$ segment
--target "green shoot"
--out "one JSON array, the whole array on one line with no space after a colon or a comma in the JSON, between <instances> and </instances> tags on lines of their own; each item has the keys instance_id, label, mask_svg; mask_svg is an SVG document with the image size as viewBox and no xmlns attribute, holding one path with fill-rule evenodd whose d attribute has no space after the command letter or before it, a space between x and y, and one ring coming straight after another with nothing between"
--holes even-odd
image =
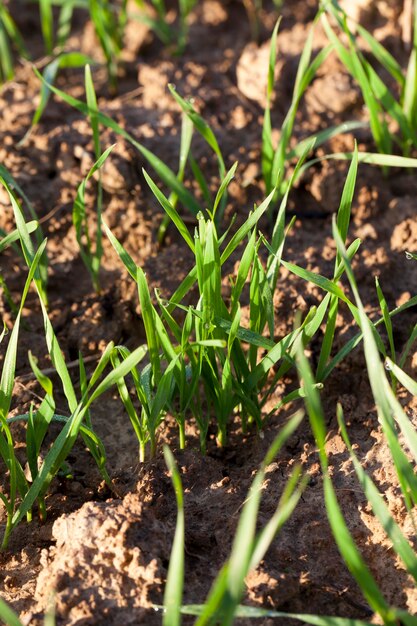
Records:
<instances>
[{"instance_id":1,"label":"green shoot","mask_svg":"<svg viewBox=\"0 0 417 626\"><path fill-rule=\"evenodd\" d=\"M99 273L103 251L102 249L101 204L102 200L100 178L99 181L99 192L97 204L97 216L95 246L93 246L89 228L89 221L86 214L85 197L86 184L101 167L113 149L114 145L108 148L98 159L94 164L78 188L77 195L73 207L73 223L75 228L77 241L80 249L80 253L84 263L90 274L94 288L98 293L100 290Z\"/></svg>"}]
</instances>

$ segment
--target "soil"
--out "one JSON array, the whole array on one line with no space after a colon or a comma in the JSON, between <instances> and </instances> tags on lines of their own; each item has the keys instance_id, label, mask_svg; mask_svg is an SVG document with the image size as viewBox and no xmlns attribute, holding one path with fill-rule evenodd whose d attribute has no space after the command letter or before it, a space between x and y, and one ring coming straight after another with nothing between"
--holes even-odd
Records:
<instances>
[{"instance_id":1,"label":"soil","mask_svg":"<svg viewBox=\"0 0 417 626\"><path fill-rule=\"evenodd\" d=\"M57 625L161 624L161 615L152 607L161 603L176 520L175 496L160 448L155 459L139 465L137 445L129 421L113 392L93 408L92 421L106 448L114 492L107 489L83 445L76 445L68 460L73 478L56 478L47 499L48 521L19 524L6 551L0 554L0 596L19 613L24 624L39 625L51 600L56 603ZM164 48L148 29L133 22L128 25L117 94L110 93L104 69L92 70L100 108L175 170L178 162L180 113L166 85L173 82L180 94L190 97L214 131L229 168L238 159L237 177L231 184L223 228L235 213L241 222L265 193L259 174L261 131L270 34L276 19L273 3L264 2L258 43L254 43L243 1L201 0L193 14L186 48L181 57ZM77 187L95 159L90 125L79 113L52 97L40 122L23 144L39 97L39 84L29 63L19 62L14 79L0 89L0 163L6 166L34 205L48 239L49 273L49 315L76 384L79 350L91 366L110 339L133 348L145 341L136 289L105 238L100 294L95 293L78 253L71 213ZM300 463L311 479L305 494L258 569L247 577L246 603L282 611L337 615L376 621L338 553L325 515L320 467L307 419L267 471L259 520L260 529L272 514L294 463ZM327 445L337 496L352 534L389 603L417 611L417 591L391 549L358 484L335 420L336 402L342 403L355 451L387 500L394 517L412 541L412 528L402 502L394 469L377 419L362 352L359 347L331 374L322 393L328 427ZM179 451L176 427L170 419L160 432L160 443L169 442L178 462L185 491L186 539L185 603L203 603L214 578L229 554L241 508L255 473L277 431L300 405L274 412L261 433L243 434L236 423L225 449L219 449L211 432L206 457L200 454L195 429L190 424L185 451ZM363 240L353 267L368 313L379 316L374 280L378 276L390 309L414 295L415 264L406 260L405 251L417 252L417 229L415 215L416 177L405 170L385 172L364 164L359 170L349 237ZM118 143L103 171L105 220L139 266L145 269L150 284L169 296L190 268L193 259L171 226L162 246L156 241L163 214L143 179L141 167L150 168L134 148L110 131L103 129L102 146ZM284 251L285 259L331 277L336 249L331 234L332 215L337 211L348 164L327 161L311 169L291 193L288 213L297 217ZM294 141L342 121L367 119L360 93L335 56L329 56L302 101L296 123ZM314 0L285 0L281 10L276 91L272 115L274 128L279 129L289 106L298 61L318 6ZM41 392L32 377L27 355L30 349L39 359L40 367L49 367L41 312L35 292L29 293L19 347L13 414L23 413ZM405 66L408 52L401 16L402 2L346 2L352 11ZM297 310L305 311L322 299L322 292L282 269L276 296L276 338L291 330ZM43 49L36 7L17 1L10 4L32 57L42 66ZM93 29L80 10L76 15L69 47L97 57L98 48ZM13 299L18 301L25 278L20 257L10 248L3 253L2 272ZM214 190L218 183L216 163L203 141L195 136L193 150ZM394 319L395 341L400 353L416 320L416 310L410 309ZM69 70L60 73L56 85L75 96L83 98L83 71ZM356 332L349 311L341 309L337 327L335 352ZM315 154L352 150L354 137L349 133L332 139ZM13 229L13 214L6 194L0 190L0 227ZM361 151L375 149L368 128L355 132ZM291 375L278 386L270 407L295 383ZM411 418L416 418L416 401L404 394L400 398ZM10 329L14 317L5 299L1 313ZM321 335L310 346L310 359L318 359ZM407 372L416 375L417 352L406 363ZM315 50L325 44L324 34L317 28ZM271 220L265 219L260 228L270 235ZM22 426L15 428L16 439L25 440ZM260 626L280 621L258 620Z\"/></svg>"}]
</instances>

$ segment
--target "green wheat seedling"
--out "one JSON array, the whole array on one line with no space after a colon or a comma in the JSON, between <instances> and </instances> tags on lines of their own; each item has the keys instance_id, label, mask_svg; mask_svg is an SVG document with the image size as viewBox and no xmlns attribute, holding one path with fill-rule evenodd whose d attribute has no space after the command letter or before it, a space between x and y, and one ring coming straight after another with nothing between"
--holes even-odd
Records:
<instances>
[{"instance_id":1,"label":"green wheat seedling","mask_svg":"<svg viewBox=\"0 0 417 626\"><path fill-rule=\"evenodd\" d=\"M319 453L323 476L325 503L328 517L332 531L340 552L347 566L354 577L369 605L386 626L395 626L399 621L410 626L417 624L417 619L403 611L390 607L386 601L370 570L364 561L355 543L343 517L329 471L329 462L325 448L326 436L326 424L318 390L315 386L313 374L304 353L300 349L298 359L298 365L301 379L306 392L306 405ZM390 516L386 506L371 479L365 475L355 457L353 457L356 471L375 513L393 543L394 550L400 555L405 556L407 566L411 566L412 571L416 574L416 558L409 545ZM373 336L372 325L366 320L368 331L364 331L368 339ZM340 250L348 265L347 255L343 251L342 239L339 237ZM362 309L360 312L361 320L368 319ZM341 421L342 431L348 443L346 432ZM379 360L378 351L374 343L375 351L374 356ZM377 362L372 360L372 369ZM405 456L403 452L400 459L404 460ZM400 447L397 439L397 453ZM341 413L339 408L339 418Z\"/></svg>"},{"instance_id":2,"label":"green wheat seedling","mask_svg":"<svg viewBox=\"0 0 417 626\"><path fill-rule=\"evenodd\" d=\"M336 256L334 272L332 280L281 259L281 264L288 270L306 281L316 285L326 293L324 301L330 298L325 330L316 373L316 377L320 384L323 384L335 367L354 349L359 345L363 338L362 332L358 333L343 346L335 356L331 357L334 340L337 314L341 303L346 305L359 326L359 313L356 305L347 296L338 284L344 272L344 267L339 251ZM384 359L390 354L395 362L396 354L391 318L417 304L417 295L407 302L391 311L390 312L380 284L376 279L377 294L383 316L374 323L375 331L375 336L380 353ZM361 156L355 147L341 199L336 220L338 231L344 244L347 239L358 166ZM347 252L350 261L358 250L361 241L357 239L349 245ZM387 350L376 329L382 323L385 327L389 345ZM401 359L402 364L411 347L411 342ZM395 389L395 380L392 376L393 389ZM386 162L392 165L393 161L389 158ZM413 330L412 341L414 341L415 334Z\"/></svg>"},{"instance_id":3,"label":"green wheat seedling","mask_svg":"<svg viewBox=\"0 0 417 626\"><path fill-rule=\"evenodd\" d=\"M8 494L1 493L0 497L6 509L7 519L1 547L6 549L11 532L26 515L29 522L32 516L32 508L36 502L42 519L46 516L45 496L52 480L62 466L80 434L95 460L104 479L110 486L110 481L105 466L106 458L103 445L93 429L89 412L91 404L134 367L144 356L146 349L141 347L132 352L126 360L113 370L100 382L99 381L113 353L114 345L109 344L89 380L82 375L84 389L81 400L77 399L65 361L47 314L45 306L40 298L45 328L45 335L48 351L54 368L61 382L71 416L56 415L52 381L38 368L36 359L30 354L29 359L33 372L45 394L40 406L35 410L32 406L28 414L8 417L12 401L19 331L23 309L30 286L35 277L37 266L45 248L46 240L35 254L31 263L17 316L10 337L4 361L0 385L0 455L9 472L9 487ZM15 453L15 447L11 427L14 422L24 420L27 424L26 452L31 478L29 482ZM42 444L52 421L62 424L62 429L40 464L39 463Z\"/></svg>"},{"instance_id":4,"label":"green wheat seedling","mask_svg":"<svg viewBox=\"0 0 417 626\"><path fill-rule=\"evenodd\" d=\"M13 206L21 247L29 272L6 351L0 383L0 455L9 472L9 486L8 495L0 494L1 499L6 509L7 520L2 543L3 549L7 546L10 534L18 522L26 515L30 521L33 505L37 503L40 516L44 519L46 512L44 499L51 481L63 465L79 434L95 460L104 480L110 485L110 481L105 467L106 459L104 448L94 431L89 411L90 405L138 363L147 351L143 346L136 350L99 383L99 379L110 360L114 349L113 343L107 347L88 382L81 358L80 374L82 397L78 399L45 306L41 282L37 276L38 267L45 250L46 240L35 250L30 240L29 227L25 222L19 205L15 202ZM31 408L28 414L9 417L13 391L19 332L23 310L32 280L38 293L43 317L47 350L67 400L70 417L56 415L52 381L39 370L35 357L28 355L31 368L45 395L38 409ZM31 480L30 484L16 456L11 424L21 419L27 423L26 451ZM51 421L62 423L63 427L39 468L41 448ZM16 236L10 233L9 242Z\"/></svg>"},{"instance_id":5,"label":"green wheat seedling","mask_svg":"<svg viewBox=\"0 0 417 626\"><path fill-rule=\"evenodd\" d=\"M164 605L163 626L181 626L181 615L196 616L195 626L227 626L233 624L236 618L245 618L249 620L271 618L291 619L316 626L371 626L368 622L347 618L288 613L255 607L251 607L240 604L244 594L245 578L251 570L255 569L264 557L269 547L293 512L307 483L300 473L300 468L295 468L287 483L274 514L260 533L256 535L256 523L261 497L261 488L267 466L276 456L284 443L301 422L304 413L298 412L289 421L280 432L267 453L254 481L241 513L230 556L213 583L212 588L205 603L201 605L182 605L182 597L184 585L184 552L185 534L184 497L179 472L172 454L166 446L164 452L167 465L170 470L177 500L177 521L164 596ZM416 621L408 621L403 617L409 617L403 612L397 611L394 615L403 618L405 624L415 625ZM308 394L317 387L313 384L306 389ZM330 494L332 489L330 482Z\"/></svg>"},{"instance_id":6,"label":"green wheat seedling","mask_svg":"<svg viewBox=\"0 0 417 626\"><path fill-rule=\"evenodd\" d=\"M358 162L381 166L385 171L387 167L417 168L417 159L408 158L411 145L416 145L416 133L411 124L415 124L415 115L410 112L408 122L406 114L372 67L356 49L352 42L349 50L345 49L337 35L331 28L324 12L325 8L337 16L343 27L347 29L345 15L342 20L337 3L326 2L319 12L308 37L300 58L291 104L282 126L278 145L274 147L272 139L272 123L271 119L272 99L274 89L279 25L278 21L272 35L268 70L267 99L262 132L262 175L268 192L275 186L278 190L277 199L284 194L288 184L288 167L294 157L300 157L310 143L310 152L324 143L333 136L368 126L367 123L353 121L323 130L291 147L294 126L301 99L320 67L332 51L336 50L342 61L359 82L370 114L370 126L379 153L358 153ZM321 18L331 42L311 60L315 23ZM396 121L402 133L401 145L404 157L393 155L393 143L384 115L388 114ZM297 178L301 177L305 171L320 161L329 159L350 160L356 155L352 152L330 154L307 161L299 170ZM398 76L402 72L393 58L387 61L382 49L375 44L371 46L372 50L382 64L386 64L388 70ZM410 91L415 84L414 73L415 62L411 56L409 70L404 84ZM412 95L404 95L402 99L409 103L412 99ZM406 109L412 106L408 103ZM361 28L360 33L365 36Z\"/></svg>"},{"instance_id":7,"label":"green wheat seedling","mask_svg":"<svg viewBox=\"0 0 417 626\"><path fill-rule=\"evenodd\" d=\"M414 427L398 400L387 378L381 359L375 326L367 316L360 298L356 282L342 238L334 220L333 231L339 255L343 263L356 301L358 320L363 335L364 349L369 378L378 414L379 421L386 439L397 474L406 507L413 521L412 510L416 503L416 479L414 466L417 461L417 434ZM361 589L370 606L380 617L386 625L393 626L399 622L412 625L417 624L417 618L405 612L389 607L371 573L364 562L349 532L340 510L328 471L328 460L325 448L326 427L318 393L314 386L314 378L304 354L300 350L299 357L299 367L306 391L306 404L319 452L324 478L326 506L331 527L340 551L346 563ZM374 513L392 544L392 548L412 578L417 582L417 558L408 541L392 517L384 498L379 492L371 478L366 474L352 448L344 421L342 408L338 406L339 426L351 457L357 477ZM387 366L400 383L413 393L417 393L417 385L407 374L388 357ZM406 454L399 438L400 432L408 450Z\"/></svg>"},{"instance_id":8,"label":"green wheat seedling","mask_svg":"<svg viewBox=\"0 0 417 626\"><path fill-rule=\"evenodd\" d=\"M389 154L393 152L394 143L398 145L404 156L408 156L412 150L417 148L417 124L416 120L417 104L417 3L414 1L413 20L413 35L412 48L407 69L405 73L394 57L364 28L358 24L353 27L338 2L321 2L327 12L335 21L341 31L347 36L348 42L347 46L343 45L338 34L330 24L325 14L322 17L324 28L340 59L360 87L370 118L370 125L374 140L379 152ZM397 93L392 93L362 52L359 46L359 36L367 44L374 60L382 66L396 81ZM388 128L388 120L396 121L399 131L399 135L393 135Z\"/></svg>"},{"instance_id":9,"label":"green wheat seedling","mask_svg":"<svg viewBox=\"0 0 417 626\"><path fill-rule=\"evenodd\" d=\"M218 163L219 178L222 182L226 176L226 167L224 158L214 132L203 118L195 109L191 100L185 100L177 91L175 85L169 84L168 86L172 95L181 108L183 112L192 124L192 126L203 138L215 155ZM223 192L221 199L213 207L213 199L210 192L209 185L201 169L192 154L189 154L190 148L189 144L187 153L192 171L198 184L207 207L212 207L213 214L218 224L222 220L227 197ZM235 166L229 176L233 176L236 168ZM190 136L189 142L192 141ZM184 143L187 148L187 143Z\"/></svg>"},{"instance_id":10,"label":"green wheat seedling","mask_svg":"<svg viewBox=\"0 0 417 626\"><path fill-rule=\"evenodd\" d=\"M102 239L102 216L103 200L101 176L100 169L115 146L109 146L101 155L97 102L88 64L85 69L85 76L87 99L90 115L90 121L93 133L93 142L96 161L91 168L77 190L77 195L73 207L73 222L82 259L91 276L93 286L97 293L100 291L99 273L103 254ZM90 231L90 221L86 215L85 194L87 183L98 172L96 211L96 219L94 245Z\"/></svg>"},{"instance_id":11,"label":"green wheat seedling","mask_svg":"<svg viewBox=\"0 0 417 626\"><path fill-rule=\"evenodd\" d=\"M310 150L317 148L334 136L341 133L350 132L366 125L356 121L348 122L324 130L298 143L295 147L290 147L297 115L303 95L315 77L320 67L328 57L334 47L330 44L324 48L312 59L315 25L319 17L319 13L309 33L299 61L291 103L281 128L278 144L274 146L272 135L272 122L271 118L272 100L275 83L275 71L279 39L278 35L280 20L278 20L272 34L269 59L266 104L264 115L262 134L262 174L266 189L268 194L275 186L278 190L278 194L282 196L285 192L289 182L289 166L293 159L301 156L305 150L307 145L310 145Z\"/></svg>"},{"instance_id":12,"label":"green wheat seedling","mask_svg":"<svg viewBox=\"0 0 417 626\"><path fill-rule=\"evenodd\" d=\"M168 12L164 0L136 0L136 3L141 10L139 14L133 14L130 16L149 26L165 46L175 46L175 53L181 55L184 51L187 43L188 33L188 25L189 17L198 0L178 0L177 17L177 25L169 24L168 17ZM152 7L154 15L152 16L149 10Z\"/></svg>"},{"instance_id":13,"label":"green wheat seedling","mask_svg":"<svg viewBox=\"0 0 417 626\"><path fill-rule=\"evenodd\" d=\"M12 47L16 48L17 51L22 58L27 58L27 55L22 37L8 10L5 5L4 0L0 0L0 84L13 78L14 74L14 68Z\"/></svg>"},{"instance_id":14,"label":"green wheat seedling","mask_svg":"<svg viewBox=\"0 0 417 626\"><path fill-rule=\"evenodd\" d=\"M177 357L175 356L164 372L154 382L152 364L146 365L140 373L135 366L130 370L129 375L133 382L136 398L140 405L140 410L137 409L128 389L125 379L121 377L117 382L119 394L130 420L139 443L139 462L144 462L146 458L146 450L148 443L150 450L149 454L151 458L156 454L157 440L157 431L166 414L167 409L172 399L175 381L173 375ZM112 363L115 368L130 357L130 352L126 347L116 346L112 355ZM157 355L153 355L154 366ZM161 370L158 363L158 370Z\"/></svg>"},{"instance_id":15,"label":"green wheat seedling","mask_svg":"<svg viewBox=\"0 0 417 626\"><path fill-rule=\"evenodd\" d=\"M307 345L322 324L329 300L329 296L318 308L312 307L301 327L275 342L274 315L271 285L276 285L280 258L285 240L285 230L275 240L274 263L269 269L264 267L259 254L263 239L257 231L257 224L272 202L275 190L249 216L246 221L230 239L228 231L219 239L215 222L215 209L208 219L202 213L198 217L198 225L193 238L177 211L145 171L145 177L153 193L194 255L194 266L169 300L162 298L156 292L157 308L153 303L145 275L105 225L105 230L112 244L129 273L137 284L143 322L149 349L149 364L141 374L133 376L141 411L134 409L124 387L119 388L128 413L137 433L139 423L143 429L138 438L142 449L146 437L154 451L154 431L168 410L178 421L181 448L185 445L186 414L192 416L199 427L201 450L205 451L209 425L214 415L218 443L225 446L231 417L238 414L244 431L254 424L261 429L263 422L262 408L279 380L294 364L297 340ZM230 285L230 294L225 301L222 285L225 277L221 267L242 246L238 273ZM249 323L247 328L240 326L243 290L249 281ZM166 405L156 401L162 379L169 369L171 384L166 381L164 394ZM217 207L230 179L227 174L213 203ZM182 302L188 296L195 285L197 291L193 307ZM282 401L288 402L303 393L297 390ZM150 406L149 397L156 402L157 410ZM280 362L277 372L271 377L271 370ZM177 312L186 316L182 322L178 319ZM143 400L144 391L149 393Z\"/></svg>"}]
</instances>

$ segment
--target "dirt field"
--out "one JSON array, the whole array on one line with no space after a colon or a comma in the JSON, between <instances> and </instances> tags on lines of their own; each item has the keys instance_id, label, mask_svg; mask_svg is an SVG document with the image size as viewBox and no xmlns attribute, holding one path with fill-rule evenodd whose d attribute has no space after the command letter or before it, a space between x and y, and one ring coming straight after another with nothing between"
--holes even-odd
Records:
<instances>
[{"instance_id":1,"label":"dirt field","mask_svg":"<svg viewBox=\"0 0 417 626\"><path fill-rule=\"evenodd\" d=\"M55 589L58 625L161 624L161 617L150 605L161 602L176 518L175 497L162 456L139 466L137 445L129 421L115 395L110 394L93 408L93 422L107 449L114 494L103 484L90 456L79 444L69 458L73 479L56 479L47 500L48 522L22 523L12 536L9 549L0 555L0 595L32 626L40 624L51 593ZM252 42L249 22L241 1L203 0L193 15L187 48L181 57L172 56L146 28L133 23L128 29L123 68L116 97L109 94L104 69L92 71L101 108L175 170L178 162L180 113L166 85L172 81L183 96L190 96L214 131L229 167L238 159L237 177L230 187L225 226L235 212L241 221L265 194L259 174L262 120L270 37L277 13L265 2L259 47ZM43 118L24 145L18 145L30 125L40 87L29 63L17 67L15 78L0 89L0 158L33 202L48 239L50 317L67 361L98 355L110 339L134 348L145 340L135 287L106 239L101 294L96 295L78 253L71 213L77 187L94 161L91 129L86 119L57 99L51 99ZM300 461L312 479L294 513L257 571L247 578L247 603L286 611L336 615L371 620L373 615L339 556L324 511L320 466L307 419L268 470L259 522L260 528L272 513L293 464ZM416 612L417 591L395 558L356 481L335 418L336 403L341 401L359 458L388 499L392 514L410 536L397 482L376 416L360 346L333 372L322 393L329 431L327 444L337 494L351 532L389 602ZM201 457L193 424L189 427L186 451L180 451L173 421L162 429L159 442L169 442L179 463L185 490L186 534L186 603L201 603L228 554L241 507L256 470L276 432L298 405L294 404L272 416L261 438L255 431L244 436L236 425L224 450L216 446L214 430L210 437L207 456ZM353 268L368 312L379 315L374 278L378 275L390 309L415 294L416 265L406 260L405 249L417 253L416 176L406 171L390 171L386 177L379 167L360 165L349 237L363 240ZM143 179L141 169L148 166L134 148L110 132L103 129L102 147L118 142L103 172L105 220L136 262L145 269L150 284L169 296L192 265L191 255L172 227L162 247L155 236L163 214ZM298 216L285 248L284 259L331 277L336 249L331 235L331 216L337 210L348 164L326 162L310 170L291 192L289 214ZM329 56L303 100L294 132L297 139L342 121L367 119L361 95L334 54ZM284 0L279 38L279 58L273 124L278 130L289 107L299 57L318 4L314 0ZM49 367L39 304L33 292L28 300L18 359L15 414L25 411L40 392L27 362L28 349L38 356L41 367ZM275 298L277 338L292 329L295 311L319 302L323 293L282 269ZM371 3L360 18L402 63L408 56L401 43L400 1ZM43 54L36 9L27 5L14 15L34 59ZM3 255L2 272L12 293L18 300L25 278L20 258L10 249ZM97 46L90 25L78 14L70 47L95 55ZM411 308L394 319L395 341L401 351L417 318ZM56 85L77 97L84 98L83 71L62 72ZM348 310L341 309L334 349L338 350L356 330ZM216 188L216 164L204 143L196 137L194 153L205 160L205 171ZM354 137L350 133L330 140L317 154L352 150ZM11 230L14 216L5 193L0 189L0 227ZM355 132L360 150L374 151L370 130ZM277 387L274 403L296 383L292 373ZM401 399L411 417L417 416L415 405L406 394ZM321 334L310 345L312 362L319 356ZM10 327L14 320L5 303L1 313ZM326 39L318 27L314 45L319 49ZM265 218L260 229L270 235L271 221ZM415 375L417 359L413 358L407 370ZM259 626L280 622L258 620Z\"/></svg>"}]
</instances>

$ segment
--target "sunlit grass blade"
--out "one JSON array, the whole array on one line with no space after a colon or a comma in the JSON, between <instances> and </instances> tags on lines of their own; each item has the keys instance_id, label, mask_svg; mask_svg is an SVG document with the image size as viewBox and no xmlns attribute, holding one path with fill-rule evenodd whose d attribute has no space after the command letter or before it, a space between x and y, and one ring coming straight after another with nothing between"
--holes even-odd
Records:
<instances>
[{"instance_id":1,"label":"sunlit grass blade","mask_svg":"<svg viewBox=\"0 0 417 626\"><path fill-rule=\"evenodd\" d=\"M384 322L385 327L387 332L391 356L392 359L395 363L396 359L396 355L393 330L391 318L389 314L389 308L381 288L378 278L375 278L376 284L377 294Z\"/></svg>"},{"instance_id":2,"label":"sunlit grass blade","mask_svg":"<svg viewBox=\"0 0 417 626\"><path fill-rule=\"evenodd\" d=\"M276 23L271 37L268 70L267 90L262 132L262 154L261 156L263 177L268 190L273 187L271 178L274 149L272 139L271 106L271 102L274 88L275 78L275 69L277 57L277 39L278 31L281 19L278 19Z\"/></svg>"},{"instance_id":3,"label":"sunlit grass blade","mask_svg":"<svg viewBox=\"0 0 417 626\"><path fill-rule=\"evenodd\" d=\"M336 283L323 276L300 267L292 263L281 260L281 264L288 270L306 281L316 285L321 289L336 296L339 299L346 303L351 307L352 304L343 291Z\"/></svg>"},{"instance_id":4,"label":"sunlit grass blade","mask_svg":"<svg viewBox=\"0 0 417 626\"><path fill-rule=\"evenodd\" d=\"M185 170L190 154L191 143L193 135L194 127L192 122L184 112L182 115L181 130L181 138L179 156L179 167L177 175L177 179L181 182L184 180ZM170 220L170 216L166 214L158 230L158 243L162 245ZM178 198L177 194L172 191L168 199L170 204L176 209Z\"/></svg>"},{"instance_id":5,"label":"sunlit grass blade","mask_svg":"<svg viewBox=\"0 0 417 626\"><path fill-rule=\"evenodd\" d=\"M120 243L106 224L107 223L103 222L103 227L113 247L130 275L136 283L137 277L137 271L138 267L131 257Z\"/></svg>"},{"instance_id":6,"label":"sunlit grass blade","mask_svg":"<svg viewBox=\"0 0 417 626\"><path fill-rule=\"evenodd\" d=\"M405 85L405 78L401 66L392 54L359 23L355 27L360 35L368 44L373 55L398 83L402 89Z\"/></svg>"},{"instance_id":7,"label":"sunlit grass blade","mask_svg":"<svg viewBox=\"0 0 417 626\"><path fill-rule=\"evenodd\" d=\"M128 374L130 371L143 356L143 348L139 347L125 360L102 380L91 394L87 401L78 404L56 439L46 456L37 476L19 507L13 516L11 530L15 527L32 507L40 493L45 492L53 478L68 455L76 440L85 414L91 404L116 383L118 379Z\"/></svg>"},{"instance_id":8,"label":"sunlit grass blade","mask_svg":"<svg viewBox=\"0 0 417 626\"><path fill-rule=\"evenodd\" d=\"M286 227L286 209L290 192L294 183L303 164L314 144L314 139L305 145L304 149L295 167L292 175L288 182L285 192L281 201L273 229L271 245L267 262L267 276L271 291L275 291L279 274L280 264L283 251L286 234L291 229L293 222L291 221Z\"/></svg>"},{"instance_id":9,"label":"sunlit grass blade","mask_svg":"<svg viewBox=\"0 0 417 626\"><path fill-rule=\"evenodd\" d=\"M100 291L99 273L102 254L101 234L102 224L101 220L100 191L97 206L97 213L96 234L94 246L91 238L89 226L89 221L86 214L85 193L87 184L96 172L99 171L115 146L111 145L104 152L93 165L79 186L77 192L73 207L73 222L79 247L81 257L91 277L94 288L96 292Z\"/></svg>"},{"instance_id":10,"label":"sunlit grass blade","mask_svg":"<svg viewBox=\"0 0 417 626\"><path fill-rule=\"evenodd\" d=\"M312 372L302 349L300 349L298 355L298 366L301 379L306 392L306 405L319 453L323 476L326 509L332 532L342 556L368 602L374 611L379 614L387 626L395 626L395 618L392 614L375 580L364 561L351 535L341 512L329 473L327 456L325 447L326 435L325 420L318 391L316 387Z\"/></svg>"},{"instance_id":11,"label":"sunlit grass blade","mask_svg":"<svg viewBox=\"0 0 417 626\"><path fill-rule=\"evenodd\" d=\"M19 240L20 238L19 231L16 229L11 232L3 237L0 241L0 253L4 251L9 245ZM33 233L38 227L38 221L34 220L26 223L26 227L29 234Z\"/></svg>"},{"instance_id":12,"label":"sunlit grass blade","mask_svg":"<svg viewBox=\"0 0 417 626\"><path fill-rule=\"evenodd\" d=\"M261 217L269 207L272 201L275 192L275 188L260 205L252 212L244 223L231 238L221 255L221 265L225 262L246 236L258 222Z\"/></svg>"},{"instance_id":13,"label":"sunlit grass blade","mask_svg":"<svg viewBox=\"0 0 417 626\"><path fill-rule=\"evenodd\" d=\"M54 46L53 36L54 28L52 6L51 0L39 0L39 4L41 27L46 50L47 54L52 54Z\"/></svg>"},{"instance_id":14,"label":"sunlit grass blade","mask_svg":"<svg viewBox=\"0 0 417 626\"><path fill-rule=\"evenodd\" d=\"M239 163L235 162L228 172L225 174L215 198L212 210L210 212L213 220L216 218L216 213L218 208L221 203L227 189L230 183L234 177L238 164ZM219 211L219 215L217 221L221 221L223 216L222 211Z\"/></svg>"},{"instance_id":15,"label":"sunlit grass blade","mask_svg":"<svg viewBox=\"0 0 417 626\"><path fill-rule=\"evenodd\" d=\"M23 626L17 614L0 598L0 618L6 626Z\"/></svg>"},{"instance_id":16,"label":"sunlit grass blade","mask_svg":"<svg viewBox=\"0 0 417 626\"><path fill-rule=\"evenodd\" d=\"M177 520L174 540L171 552L170 561L164 595L164 605L165 611L163 619L163 626L180 626L181 622L180 610L182 599L184 572L185 523L184 518L183 491L179 472L174 458L169 448L165 445L164 452L165 462L170 472L176 496L177 508Z\"/></svg>"},{"instance_id":17,"label":"sunlit grass blade","mask_svg":"<svg viewBox=\"0 0 417 626\"><path fill-rule=\"evenodd\" d=\"M194 242L189 232L187 227L175 208L159 189L144 169L142 171L146 181L154 195L162 207L174 224L184 240L193 252L195 251Z\"/></svg>"},{"instance_id":18,"label":"sunlit grass blade","mask_svg":"<svg viewBox=\"0 0 417 626\"><path fill-rule=\"evenodd\" d=\"M412 330L405 346L402 353L398 364L400 368L403 368L406 360L413 345L417 338L417 325L416 323Z\"/></svg>"},{"instance_id":19,"label":"sunlit grass blade","mask_svg":"<svg viewBox=\"0 0 417 626\"><path fill-rule=\"evenodd\" d=\"M139 299L141 307L141 314L145 329L150 360L152 365L152 370L155 384L158 384L161 376L161 367L159 353L159 344L155 327L155 315L154 308L151 301L149 290L145 275L142 269L138 267L137 269L136 280L138 287Z\"/></svg>"},{"instance_id":20,"label":"sunlit grass blade","mask_svg":"<svg viewBox=\"0 0 417 626\"><path fill-rule=\"evenodd\" d=\"M356 144L353 158L351 162L345 183L337 215L337 226L344 243L347 237L351 214L351 210L357 176L358 164L358 153ZM339 298L334 294L329 307L329 312L317 368L317 379L321 381L325 367L331 354L333 343L339 304ZM340 254L337 252L335 261L334 280L336 279L338 267L341 262Z\"/></svg>"},{"instance_id":21,"label":"sunlit grass blade","mask_svg":"<svg viewBox=\"0 0 417 626\"><path fill-rule=\"evenodd\" d=\"M217 156L219 164L220 177L223 179L226 172L223 156L216 138L212 130L205 120L195 110L191 103L187 101L179 95L174 85L169 83L168 87L172 95L183 111L186 113L193 123L196 129L201 135Z\"/></svg>"},{"instance_id":22,"label":"sunlit grass blade","mask_svg":"<svg viewBox=\"0 0 417 626\"><path fill-rule=\"evenodd\" d=\"M366 128L370 125L366 122L351 121L349 122L344 122L336 126L324 129L324 130L314 134L299 142L293 149L288 152L287 157L288 159L296 157L298 158L302 156L306 149L311 144L316 149L334 137L344 133L352 133L352 131Z\"/></svg>"}]
</instances>

